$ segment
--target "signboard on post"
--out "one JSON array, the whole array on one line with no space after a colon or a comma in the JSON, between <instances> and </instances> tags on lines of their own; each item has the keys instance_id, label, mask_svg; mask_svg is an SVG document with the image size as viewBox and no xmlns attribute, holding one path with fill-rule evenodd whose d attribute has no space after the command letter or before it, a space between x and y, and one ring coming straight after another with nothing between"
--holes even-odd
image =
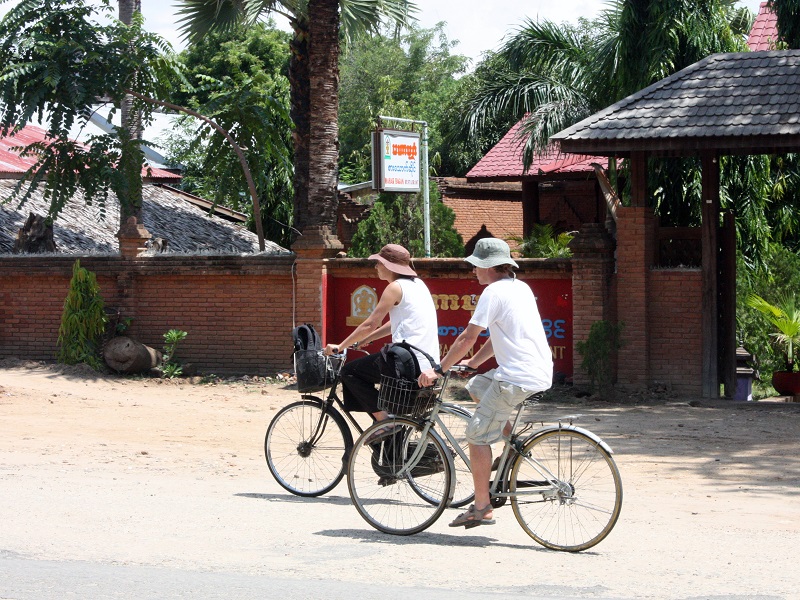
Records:
<instances>
[{"instance_id":1,"label":"signboard on post","mask_svg":"<svg viewBox=\"0 0 800 600\"><path fill-rule=\"evenodd\" d=\"M415 132L383 129L375 131L372 136L373 164L373 188L382 191L416 193L420 191L420 160L421 156L420 147L420 134Z\"/></svg>"}]
</instances>

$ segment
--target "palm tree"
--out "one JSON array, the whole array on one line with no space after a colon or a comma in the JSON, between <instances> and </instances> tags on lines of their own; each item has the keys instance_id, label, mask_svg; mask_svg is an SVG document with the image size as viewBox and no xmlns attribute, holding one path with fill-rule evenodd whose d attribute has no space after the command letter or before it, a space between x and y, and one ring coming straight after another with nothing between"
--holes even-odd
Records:
<instances>
[{"instance_id":1,"label":"palm tree","mask_svg":"<svg viewBox=\"0 0 800 600\"><path fill-rule=\"evenodd\" d=\"M416 8L409 0L181 0L180 21L182 34L193 42L214 29L226 30L243 21L252 23L260 17L273 13L286 16L293 30L289 71L291 105L290 114L295 127L293 135L294 153L294 227L301 231L314 231L323 236L330 247L340 247L335 237L336 196L338 143L338 65L340 24L346 40L362 32L376 32L384 18L404 26Z\"/></svg>"},{"instance_id":2,"label":"palm tree","mask_svg":"<svg viewBox=\"0 0 800 600\"><path fill-rule=\"evenodd\" d=\"M490 60L491 68L476 70L476 81L462 108L463 130L474 137L503 119L525 120L520 130L524 147L524 163L530 166L535 155L545 150L550 136L633 93L716 52L747 51L746 36L755 17L746 9L736 9L734 0L612 0L597 21L581 20L577 26L527 20ZM756 263L761 257L772 234L769 192L769 164L763 157L727 157L722 161L723 205L736 208L740 246ZM699 220L700 169L695 159L670 159L652 161L648 185L663 223L671 225L695 225ZM783 219L783 229L795 230L797 218Z\"/></svg>"},{"instance_id":3,"label":"palm tree","mask_svg":"<svg viewBox=\"0 0 800 600\"><path fill-rule=\"evenodd\" d=\"M635 92L715 52L746 51L745 35L753 19L746 9L734 9L735 0L612 0L597 22L581 20L577 26L559 25L552 22L527 20L492 59L494 69L486 73L466 102L465 124L470 133L477 134L496 117L510 113L518 119L526 118L522 132L526 139L526 164L530 164L534 153L542 151L551 135Z\"/></svg>"},{"instance_id":4,"label":"palm tree","mask_svg":"<svg viewBox=\"0 0 800 600\"><path fill-rule=\"evenodd\" d=\"M134 216L138 223L142 224L142 206L143 200L141 178L131 177L131 185L124 187L125 191L120 198L120 226L125 225L129 216ZM121 102L120 109L121 127L127 131L127 136L132 140L141 140L142 136L141 116L133 108L133 99L132 95L126 95ZM141 14L141 0L119 0L119 19L122 24L130 27L133 23L135 13ZM123 142L124 155L123 160L142 163L141 156L128 156L141 152L138 148Z\"/></svg>"}]
</instances>

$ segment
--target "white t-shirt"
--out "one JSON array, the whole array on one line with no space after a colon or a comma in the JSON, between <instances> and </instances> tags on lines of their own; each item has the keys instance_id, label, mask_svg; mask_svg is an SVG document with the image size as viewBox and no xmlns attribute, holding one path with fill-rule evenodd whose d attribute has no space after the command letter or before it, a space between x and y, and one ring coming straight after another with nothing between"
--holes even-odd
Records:
<instances>
[{"instance_id":1,"label":"white t-shirt","mask_svg":"<svg viewBox=\"0 0 800 600\"><path fill-rule=\"evenodd\" d=\"M425 283L419 278L412 279L400 278L396 280L400 285L402 292L402 297L399 303L391 308L389 312L393 342L400 342L404 341L427 352L438 363L440 359L439 350L438 323L434 301ZM431 368L430 361L420 353L415 351L421 370Z\"/></svg>"},{"instance_id":2,"label":"white t-shirt","mask_svg":"<svg viewBox=\"0 0 800 600\"><path fill-rule=\"evenodd\" d=\"M482 293L470 322L489 331L498 368L495 372L495 378L534 391L548 389L552 384L553 366L552 355L546 336L533 292L527 284L516 279L505 278L488 285Z\"/></svg>"}]
</instances>

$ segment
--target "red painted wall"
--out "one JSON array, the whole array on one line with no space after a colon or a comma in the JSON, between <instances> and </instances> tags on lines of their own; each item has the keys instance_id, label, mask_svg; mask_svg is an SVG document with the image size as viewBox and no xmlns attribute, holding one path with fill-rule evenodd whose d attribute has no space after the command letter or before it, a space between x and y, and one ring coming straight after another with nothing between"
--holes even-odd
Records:
<instances>
[{"instance_id":1,"label":"red painted wall","mask_svg":"<svg viewBox=\"0 0 800 600\"><path fill-rule=\"evenodd\" d=\"M570 279L530 279L523 277L521 279L530 285L536 295L541 319L547 333L555 364L555 371L571 377L573 372L572 339L572 296ZM374 278L360 277L335 277L329 281L328 297L330 302L326 312L329 316L328 329L328 339L335 344L345 338L371 310L385 287L387 283ZM483 288L469 273L470 279L425 279L436 303L439 328L440 350L443 357L457 336L467 325ZM484 343L479 342L475 351ZM369 350L375 351L379 344ZM487 362L486 367L493 366Z\"/></svg>"}]
</instances>

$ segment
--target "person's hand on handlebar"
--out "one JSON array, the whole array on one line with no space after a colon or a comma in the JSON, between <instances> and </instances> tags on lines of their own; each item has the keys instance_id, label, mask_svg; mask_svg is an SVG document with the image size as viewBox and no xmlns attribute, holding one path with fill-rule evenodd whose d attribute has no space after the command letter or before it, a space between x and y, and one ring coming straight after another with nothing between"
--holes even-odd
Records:
<instances>
[{"instance_id":1,"label":"person's hand on handlebar","mask_svg":"<svg viewBox=\"0 0 800 600\"><path fill-rule=\"evenodd\" d=\"M340 352L340 345L336 344L327 344L324 349L323 351L325 355L339 354Z\"/></svg>"},{"instance_id":2,"label":"person's hand on handlebar","mask_svg":"<svg viewBox=\"0 0 800 600\"><path fill-rule=\"evenodd\" d=\"M444 375L441 365L437 365L434 367L422 372L418 378L418 384L422 387L429 387L440 377ZM459 363L450 367L450 370L465 372L473 372L477 369L469 365L470 359L464 359Z\"/></svg>"}]
</instances>

